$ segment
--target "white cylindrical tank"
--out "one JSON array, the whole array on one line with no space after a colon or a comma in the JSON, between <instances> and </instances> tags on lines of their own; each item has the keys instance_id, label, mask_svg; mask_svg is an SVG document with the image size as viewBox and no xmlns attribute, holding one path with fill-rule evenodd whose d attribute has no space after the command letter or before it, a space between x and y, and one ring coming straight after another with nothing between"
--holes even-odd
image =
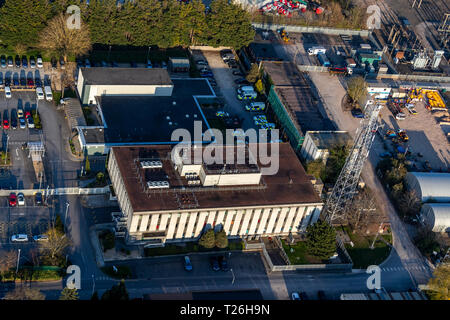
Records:
<instances>
[{"instance_id":1,"label":"white cylindrical tank","mask_svg":"<svg viewBox=\"0 0 450 320\"><path fill-rule=\"evenodd\" d=\"M450 232L450 203L429 203L422 206L421 215L422 219L424 223L428 228L434 232Z\"/></svg>"},{"instance_id":2,"label":"white cylindrical tank","mask_svg":"<svg viewBox=\"0 0 450 320\"><path fill-rule=\"evenodd\" d=\"M407 186L409 190L414 190L419 198L423 202L431 201L442 202L450 202L450 173L421 172L409 172L406 176L406 180Z\"/></svg>"}]
</instances>

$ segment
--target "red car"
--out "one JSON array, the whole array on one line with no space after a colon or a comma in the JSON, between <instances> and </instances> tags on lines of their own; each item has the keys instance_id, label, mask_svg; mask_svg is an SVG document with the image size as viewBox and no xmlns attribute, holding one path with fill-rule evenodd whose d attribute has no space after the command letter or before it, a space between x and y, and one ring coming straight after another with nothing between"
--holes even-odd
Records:
<instances>
[{"instance_id":1,"label":"red car","mask_svg":"<svg viewBox=\"0 0 450 320\"><path fill-rule=\"evenodd\" d=\"M26 111L25 114L25 118L28 119L28 117L31 117L31 113L28 111Z\"/></svg>"},{"instance_id":2,"label":"red car","mask_svg":"<svg viewBox=\"0 0 450 320\"><path fill-rule=\"evenodd\" d=\"M17 204L17 197L15 193L10 193L9 198L9 204L11 207L15 207Z\"/></svg>"},{"instance_id":3,"label":"red car","mask_svg":"<svg viewBox=\"0 0 450 320\"><path fill-rule=\"evenodd\" d=\"M3 119L3 129L9 129L10 125L9 127L9 122L6 118L4 121Z\"/></svg>"},{"instance_id":4,"label":"red car","mask_svg":"<svg viewBox=\"0 0 450 320\"><path fill-rule=\"evenodd\" d=\"M33 79L29 78L27 81L27 86L30 87L34 87L34 83Z\"/></svg>"}]
</instances>

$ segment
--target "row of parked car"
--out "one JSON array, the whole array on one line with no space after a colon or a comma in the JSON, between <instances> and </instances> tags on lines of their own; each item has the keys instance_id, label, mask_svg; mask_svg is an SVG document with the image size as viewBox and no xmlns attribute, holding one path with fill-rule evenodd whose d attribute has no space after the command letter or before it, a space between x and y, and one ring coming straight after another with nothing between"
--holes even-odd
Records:
<instances>
[{"instance_id":1,"label":"row of parked car","mask_svg":"<svg viewBox=\"0 0 450 320\"><path fill-rule=\"evenodd\" d=\"M16 55L15 59L11 56L6 57L5 55L1 55L0 58L0 62L1 68L13 67L20 68L29 68L27 67L34 68L43 68L43 61L41 56L37 56L35 60L34 56L30 56L30 59L28 60L27 56L23 55L21 58L19 55Z\"/></svg>"},{"instance_id":2,"label":"row of parked car","mask_svg":"<svg viewBox=\"0 0 450 320\"><path fill-rule=\"evenodd\" d=\"M220 271L220 270L224 271L228 271L229 269L227 259L222 255L220 256L214 256L210 257L210 261L211 267L213 271ZM191 262L189 256L185 256L184 259L184 267L186 271L192 271L193 267Z\"/></svg>"},{"instance_id":3,"label":"row of parked car","mask_svg":"<svg viewBox=\"0 0 450 320\"><path fill-rule=\"evenodd\" d=\"M20 129L25 129L28 125L28 128L34 128L35 126L33 118L30 112L28 111L24 112L22 108L19 107L16 114L16 110L14 109L11 110L11 117L9 117L9 112L8 110L4 110L3 115L2 127L5 131L6 130L10 129L10 127L13 129L17 129L19 125Z\"/></svg>"}]
</instances>

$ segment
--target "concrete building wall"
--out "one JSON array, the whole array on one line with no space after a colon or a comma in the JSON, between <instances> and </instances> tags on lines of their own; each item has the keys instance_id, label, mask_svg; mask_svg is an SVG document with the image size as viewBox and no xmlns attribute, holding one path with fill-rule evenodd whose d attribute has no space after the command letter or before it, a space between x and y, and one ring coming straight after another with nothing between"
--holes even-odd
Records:
<instances>
[{"instance_id":1,"label":"concrete building wall","mask_svg":"<svg viewBox=\"0 0 450 320\"><path fill-rule=\"evenodd\" d=\"M242 237L287 235L291 232L304 229L312 222L316 212L320 212L321 204L315 205L303 205L287 206L267 208L249 208L222 210L223 209L214 209L202 211L184 211L170 214L146 213L135 214L131 220L130 235L137 240L142 239L142 233L152 231L167 231L166 236L166 242L179 242L199 239L202 233L211 228L217 231L223 228L227 235L232 238ZM161 215L161 221L166 220L168 225L164 227L162 222L156 229L156 222L159 218Z\"/></svg>"}]
</instances>

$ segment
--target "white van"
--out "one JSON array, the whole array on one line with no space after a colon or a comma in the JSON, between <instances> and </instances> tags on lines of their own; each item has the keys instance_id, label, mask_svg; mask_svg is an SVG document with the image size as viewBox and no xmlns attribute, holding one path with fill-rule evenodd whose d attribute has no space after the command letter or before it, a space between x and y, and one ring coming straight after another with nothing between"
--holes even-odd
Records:
<instances>
[{"instance_id":1,"label":"white van","mask_svg":"<svg viewBox=\"0 0 450 320\"><path fill-rule=\"evenodd\" d=\"M44 98L44 93L41 87L37 87L36 90L37 99L39 100L43 100Z\"/></svg>"},{"instance_id":2,"label":"white van","mask_svg":"<svg viewBox=\"0 0 450 320\"><path fill-rule=\"evenodd\" d=\"M308 49L308 54L311 55L316 55L320 53L325 54L326 54L326 48L322 47L313 47Z\"/></svg>"},{"instance_id":3,"label":"white van","mask_svg":"<svg viewBox=\"0 0 450 320\"><path fill-rule=\"evenodd\" d=\"M266 106L264 102L252 102L245 106L246 111L264 111Z\"/></svg>"},{"instance_id":4,"label":"white van","mask_svg":"<svg viewBox=\"0 0 450 320\"><path fill-rule=\"evenodd\" d=\"M52 101L53 99L52 95L52 91L50 87L51 86L46 86L44 87L45 97L47 101Z\"/></svg>"},{"instance_id":5,"label":"white van","mask_svg":"<svg viewBox=\"0 0 450 320\"><path fill-rule=\"evenodd\" d=\"M252 99L256 99L257 98L257 94L252 86L243 86L237 89L237 98L240 100Z\"/></svg>"},{"instance_id":6,"label":"white van","mask_svg":"<svg viewBox=\"0 0 450 320\"><path fill-rule=\"evenodd\" d=\"M11 94L11 90L9 86L8 86L6 87L5 88L5 96L6 98L10 98L12 97Z\"/></svg>"}]
</instances>

